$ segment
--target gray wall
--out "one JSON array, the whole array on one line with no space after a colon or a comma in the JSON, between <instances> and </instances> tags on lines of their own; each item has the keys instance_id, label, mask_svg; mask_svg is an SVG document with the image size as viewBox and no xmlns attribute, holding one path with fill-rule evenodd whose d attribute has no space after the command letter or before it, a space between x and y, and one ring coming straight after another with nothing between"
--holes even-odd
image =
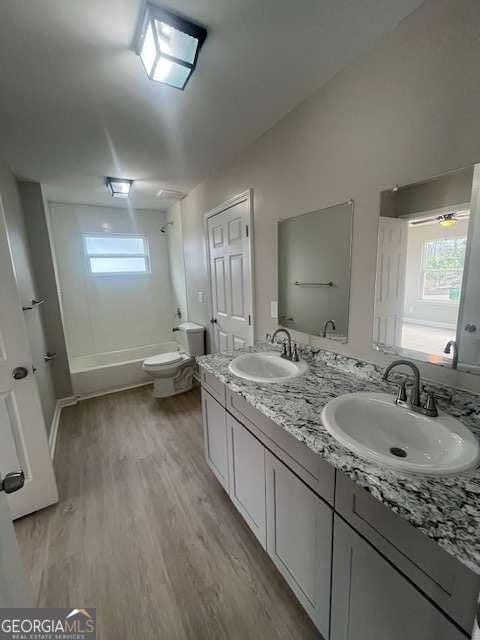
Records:
<instances>
[{"instance_id":1,"label":"gray wall","mask_svg":"<svg viewBox=\"0 0 480 640\"><path fill-rule=\"evenodd\" d=\"M397 184L408 184L476 163L480 157L480 3L476 0L427 0L418 10L406 19L371 52L336 76L324 87L290 113L244 152L230 165L193 190L181 203L186 263L187 300L190 319L208 325L208 305L199 301L198 292L208 290L203 234L203 213L247 188L255 188L255 264L256 335L261 336L275 327L276 321L270 318L270 300L277 300L277 278L275 236L275 221L295 213L311 211L353 198L355 202L349 344L341 345L315 337L310 340L335 350L382 364L392 359L372 349L373 305L380 192ZM428 377L480 391L480 379L429 365L421 365Z\"/></svg>"},{"instance_id":2,"label":"gray wall","mask_svg":"<svg viewBox=\"0 0 480 640\"><path fill-rule=\"evenodd\" d=\"M34 268L31 258L24 213L21 204L16 179L5 164L0 163L0 192L3 202L7 224L7 231L12 252L16 280L22 306L28 304L38 292L34 277ZM37 368L36 377L47 431L49 431L56 404L56 396L53 377L51 369L43 360L43 356L48 348L46 337L39 310L24 313L34 366Z\"/></svg>"},{"instance_id":3,"label":"gray wall","mask_svg":"<svg viewBox=\"0 0 480 640\"><path fill-rule=\"evenodd\" d=\"M57 354L57 358L45 367L50 371L53 380L56 398L62 398L72 395L72 391L65 340L51 249L47 223L47 211L41 185L35 182L19 181L18 186L25 219L25 223L28 237L31 263L34 271L36 294L48 300L37 310L42 320L45 339L49 351Z\"/></svg>"}]
</instances>

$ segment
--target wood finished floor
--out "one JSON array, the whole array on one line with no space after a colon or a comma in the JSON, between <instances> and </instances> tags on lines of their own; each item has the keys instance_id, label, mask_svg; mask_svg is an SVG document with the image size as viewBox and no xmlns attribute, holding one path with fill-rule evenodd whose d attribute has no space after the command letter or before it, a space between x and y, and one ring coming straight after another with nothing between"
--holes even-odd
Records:
<instances>
[{"instance_id":1,"label":"wood finished floor","mask_svg":"<svg viewBox=\"0 0 480 640\"><path fill-rule=\"evenodd\" d=\"M316 639L320 637L287 586L210 471L203 458L200 400L198 389L161 402L152 399L150 386L85 401L63 410L55 463L61 503L16 522L16 531L38 606L67 607L97 607L98 640L215 639Z\"/></svg>"}]
</instances>

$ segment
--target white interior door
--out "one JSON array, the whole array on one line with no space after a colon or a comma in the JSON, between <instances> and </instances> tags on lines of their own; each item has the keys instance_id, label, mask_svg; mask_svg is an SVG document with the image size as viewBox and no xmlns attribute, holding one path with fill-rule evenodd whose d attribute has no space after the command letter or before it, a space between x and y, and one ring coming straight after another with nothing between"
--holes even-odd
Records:
<instances>
[{"instance_id":1,"label":"white interior door","mask_svg":"<svg viewBox=\"0 0 480 640\"><path fill-rule=\"evenodd\" d=\"M25 477L25 483L22 489L8 495L8 501L12 517L17 518L47 506L58 501L58 495L43 417L36 383L34 377L27 333L17 289L8 239L3 205L0 197L0 477L4 477L9 473L23 470Z\"/></svg>"},{"instance_id":2,"label":"white interior door","mask_svg":"<svg viewBox=\"0 0 480 640\"><path fill-rule=\"evenodd\" d=\"M217 351L229 351L253 344L254 337L253 318L252 263L252 249L251 245L252 233L251 193L247 192L228 202L207 215L207 223L213 332L214 345Z\"/></svg>"},{"instance_id":3,"label":"white interior door","mask_svg":"<svg viewBox=\"0 0 480 640\"><path fill-rule=\"evenodd\" d=\"M408 222L394 218L380 217L377 262L376 291L375 302L375 331L374 340L376 344L387 346L401 346L402 322L404 299L406 256Z\"/></svg>"}]
</instances>

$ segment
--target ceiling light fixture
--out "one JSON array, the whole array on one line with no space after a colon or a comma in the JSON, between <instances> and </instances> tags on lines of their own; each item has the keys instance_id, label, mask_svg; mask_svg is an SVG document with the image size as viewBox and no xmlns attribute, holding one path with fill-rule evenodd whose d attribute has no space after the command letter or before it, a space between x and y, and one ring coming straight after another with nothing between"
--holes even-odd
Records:
<instances>
[{"instance_id":1,"label":"ceiling light fixture","mask_svg":"<svg viewBox=\"0 0 480 640\"><path fill-rule=\"evenodd\" d=\"M136 42L136 52L140 57L150 79L183 90L196 67L198 54L207 34L206 29L192 23L185 19L147 2Z\"/></svg>"},{"instance_id":2,"label":"ceiling light fixture","mask_svg":"<svg viewBox=\"0 0 480 640\"><path fill-rule=\"evenodd\" d=\"M454 213L450 213L439 216L438 220L440 225L443 227L450 227L456 224L457 221Z\"/></svg>"},{"instance_id":3,"label":"ceiling light fixture","mask_svg":"<svg viewBox=\"0 0 480 640\"><path fill-rule=\"evenodd\" d=\"M110 177L106 177L106 185L112 197L121 198L125 199L128 198L134 181L129 179L123 179Z\"/></svg>"}]
</instances>

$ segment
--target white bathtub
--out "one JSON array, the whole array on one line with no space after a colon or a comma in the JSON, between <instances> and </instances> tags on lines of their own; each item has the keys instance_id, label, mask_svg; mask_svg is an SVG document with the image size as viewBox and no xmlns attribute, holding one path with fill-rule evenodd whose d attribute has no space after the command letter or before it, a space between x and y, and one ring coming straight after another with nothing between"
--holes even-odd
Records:
<instances>
[{"instance_id":1,"label":"white bathtub","mask_svg":"<svg viewBox=\"0 0 480 640\"><path fill-rule=\"evenodd\" d=\"M181 348L177 342L171 341L134 348L110 352L106 352L84 356L70 358L70 370L74 395L83 396L117 390L128 387L137 386L152 382L152 378L142 370L142 364L145 358L157 354L177 351Z\"/></svg>"}]
</instances>

